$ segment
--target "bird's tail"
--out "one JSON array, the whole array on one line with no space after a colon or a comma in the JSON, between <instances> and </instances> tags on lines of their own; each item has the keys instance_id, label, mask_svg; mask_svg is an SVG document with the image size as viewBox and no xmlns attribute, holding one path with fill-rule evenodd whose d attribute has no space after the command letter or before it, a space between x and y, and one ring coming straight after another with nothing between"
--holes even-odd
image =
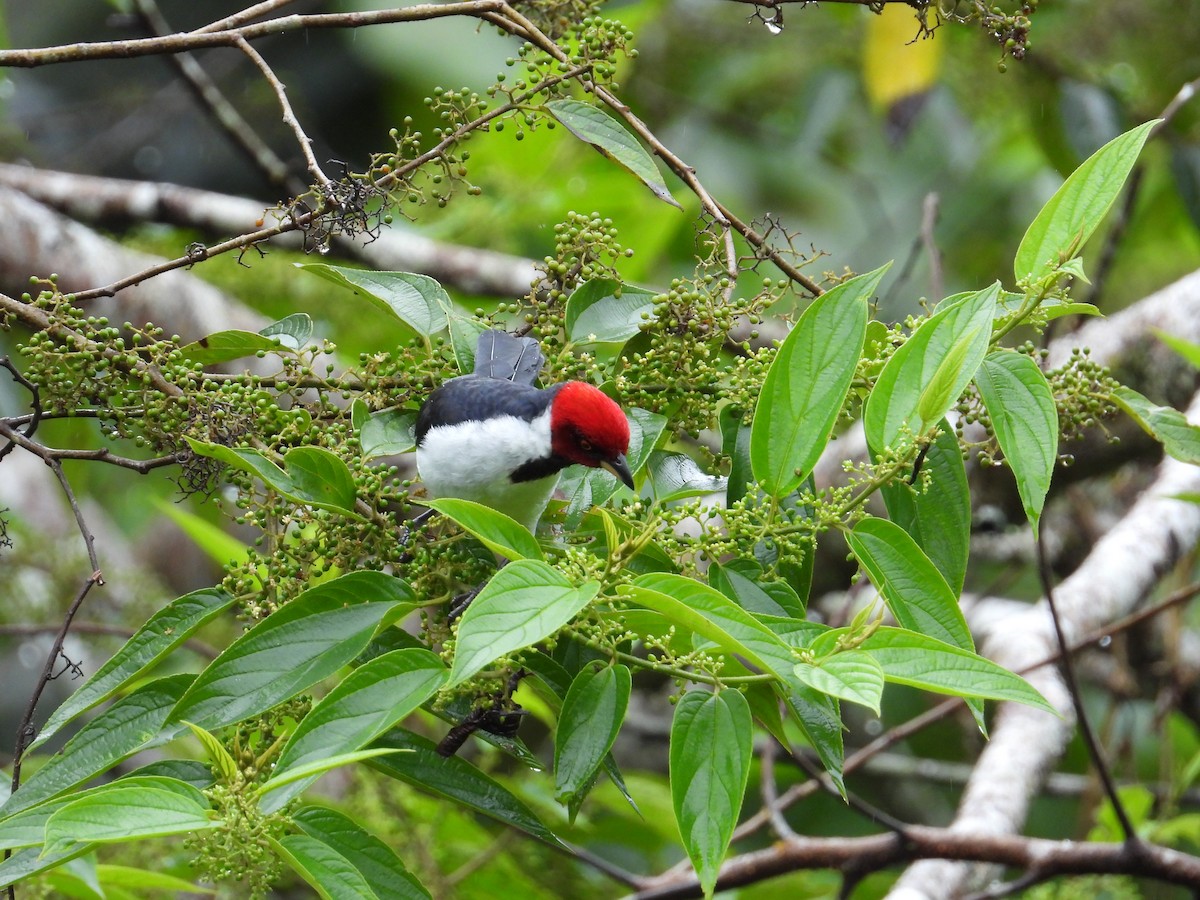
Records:
<instances>
[{"instance_id":1,"label":"bird's tail","mask_svg":"<svg viewBox=\"0 0 1200 900\"><path fill-rule=\"evenodd\" d=\"M481 334L477 341L474 374L520 383L533 384L541 370L545 360L536 340L530 337L518 337L499 330L490 330Z\"/></svg>"}]
</instances>

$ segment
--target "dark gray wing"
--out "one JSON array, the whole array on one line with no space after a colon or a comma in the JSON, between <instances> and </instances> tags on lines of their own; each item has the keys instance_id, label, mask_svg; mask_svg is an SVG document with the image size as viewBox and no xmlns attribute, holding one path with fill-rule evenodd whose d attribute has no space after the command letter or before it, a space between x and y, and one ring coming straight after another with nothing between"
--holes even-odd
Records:
<instances>
[{"instance_id":1,"label":"dark gray wing","mask_svg":"<svg viewBox=\"0 0 1200 900\"><path fill-rule=\"evenodd\" d=\"M536 340L530 337L519 337L494 329L482 333L478 339L476 349L474 375L512 381L522 384L532 385L546 362Z\"/></svg>"},{"instance_id":2,"label":"dark gray wing","mask_svg":"<svg viewBox=\"0 0 1200 900\"><path fill-rule=\"evenodd\" d=\"M480 421L497 416L510 415L529 421L544 412L560 386L555 386L544 390L525 384L516 383L500 385L492 378L476 374L450 379L432 393L419 412L415 433L418 445L431 427L458 424L469 421Z\"/></svg>"}]
</instances>

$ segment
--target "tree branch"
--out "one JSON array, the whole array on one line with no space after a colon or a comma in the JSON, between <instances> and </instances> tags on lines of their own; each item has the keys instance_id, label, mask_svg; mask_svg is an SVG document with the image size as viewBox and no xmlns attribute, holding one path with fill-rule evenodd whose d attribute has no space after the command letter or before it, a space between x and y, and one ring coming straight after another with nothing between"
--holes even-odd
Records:
<instances>
[{"instance_id":1,"label":"tree branch","mask_svg":"<svg viewBox=\"0 0 1200 900\"><path fill-rule=\"evenodd\" d=\"M0 163L0 185L11 187L75 219L106 227L155 222L202 230L210 235L239 234L263 215L264 205L259 201L165 183L134 181L31 168L23 165ZM447 287L471 294L508 297L522 296L539 277L533 260L488 250L437 241L393 226L382 231L377 239L364 245L338 235L330 245L335 254L363 261L375 269L407 271L429 275ZM283 247L300 250L304 243L300 234L285 234L275 240Z\"/></svg>"},{"instance_id":2,"label":"tree branch","mask_svg":"<svg viewBox=\"0 0 1200 900\"><path fill-rule=\"evenodd\" d=\"M940 828L910 825L903 836L884 834L858 838L802 838L778 842L770 848L741 855L723 866L716 890L729 890L799 870L822 869L877 871L916 860L948 859L1002 865L1036 873L1039 879L1076 874L1127 874L1194 888L1200 881L1200 858L1148 844L1137 848L1124 844L1060 841L1000 835L971 835ZM698 881L692 877L669 884L654 886L633 895L629 900L674 900L702 896Z\"/></svg>"}]
</instances>

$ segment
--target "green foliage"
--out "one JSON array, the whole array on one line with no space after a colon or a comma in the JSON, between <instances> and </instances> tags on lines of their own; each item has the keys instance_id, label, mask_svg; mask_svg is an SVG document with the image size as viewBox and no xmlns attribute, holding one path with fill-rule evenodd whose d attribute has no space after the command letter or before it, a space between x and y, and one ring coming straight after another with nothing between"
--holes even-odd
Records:
<instances>
[{"instance_id":1,"label":"green foliage","mask_svg":"<svg viewBox=\"0 0 1200 900\"><path fill-rule=\"evenodd\" d=\"M711 897L719 869L738 817L749 775L752 752L750 711L746 699L736 691L704 692L691 690L679 700L672 723L671 736L670 777L675 814L685 846L695 868L706 897Z\"/></svg>"},{"instance_id":2,"label":"green foliage","mask_svg":"<svg viewBox=\"0 0 1200 900\"><path fill-rule=\"evenodd\" d=\"M866 330L868 304L888 266L849 280L822 295L811 305L781 345L763 383L751 433L750 454L754 477L768 494L779 499L793 493L815 466L845 405L845 398L860 357Z\"/></svg>"},{"instance_id":3,"label":"green foliage","mask_svg":"<svg viewBox=\"0 0 1200 900\"><path fill-rule=\"evenodd\" d=\"M342 377L319 369L310 318L300 311L257 333L225 331L188 345L151 327L126 333L82 312L52 283L27 305L52 321L25 342L26 375L55 413L96 405L108 432L180 462L185 493L235 488L233 519L263 535L216 589L185 595L154 615L52 718L37 745L88 710L104 707L0 807L0 845L18 852L0 865L0 885L31 877L103 845L187 834L203 877L245 877L249 896L262 896L286 865L324 897L431 896L386 842L350 817L297 802L321 774L341 765L394 791L400 782L435 796L448 816L475 812L556 848L597 799L602 772L633 803L612 755L637 678L664 677L677 692L670 747L670 803L683 847L710 896L744 803L755 727L809 745L842 791L844 701L879 715L889 682L962 698L982 725L985 699L1051 708L1022 678L978 655L959 604L967 563L970 503L960 443L946 417L956 407L992 427L987 449L1010 466L1028 519L1037 528L1070 412L1115 402L1183 459L1200 462L1195 426L1081 366L1047 378L1033 357L1000 345L1011 330L1087 309L1070 301L1066 275L1080 276L1079 252L1117 196L1153 122L1112 141L1082 166L1035 219L1016 254L1017 294L993 286L948 297L903 329L868 320L887 266L839 282L811 303L778 346L756 347L744 333L804 281L764 277L748 297L742 286L771 254L756 246L739 265L723 265L715 230L700 229L696 268L660 294L625 283L616 263L628 257L609 218L571 213L558 227L543 281L518 302L470 313L429 276L309 264L304 267L398 323L406 341L367 353ZM408 532L409 484L377 459L410 451L414 409L435 382L472 368L476 335L491 325L522 328L542 342L551 379L584 378L621 398L631 421L630 468L646 476L634 497L600 473L571 473L562 480L567 502L542 540L503 513L458 499L423 501L440 515ZM440 120L432 149L410 119L392 133L397 146L352 180L358 205L314 224L305 237L320 249L336 234L371 232L391 209L472 192L462 145L480 132L515 125L518 137L558 122L673 203L655 163L624 124L566 94L585 71L593 91L609 84L632 36L612 20L582 17L558 56L531 42L520 47L521 76L488 92L439 89L426 105ZM837 531L898 625L884 626L872 605L838 629L805 619L816 539ZM88 787L136 751L198 740L211 763L212 781L198 787L182 758L171 769ZM231 608L249 626L199 672L154 677L184 640ZM817 492L810 477L842 427L860 415L872 455L843 486ZM501 749L510 775L444 752L427 737L443 717ZM553 732L553 776L505 726L520 715L512 691L528 674L529 704ZM248 355L278 363L274 376L206 372ZM1005 19L1001 25L1023 46L1027 23ZM864 512L880 493L889 518ZM478 591L460 617L447 608Z\"/></svg>"},{"instance_id":4,"label":"green foliage","mask_svg":"<svg viewBox=\"0 0 1200 900\"><path fill-rule=\"evenodd\" d=\"M647 186L656 197L681 209L664 184L652 159L629 133L605 113L595 106L568 99L551 101L546 104L546 109L575 136L591 145L605 157L611 159L632 173Z\"/></svg>"}]
</instances>

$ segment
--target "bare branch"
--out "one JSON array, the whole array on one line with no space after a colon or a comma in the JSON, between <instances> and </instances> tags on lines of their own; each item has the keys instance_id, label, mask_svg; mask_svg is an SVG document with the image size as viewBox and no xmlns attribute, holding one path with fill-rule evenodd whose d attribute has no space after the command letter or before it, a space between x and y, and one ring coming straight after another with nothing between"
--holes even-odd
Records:
<instances>
[{"instance_id":1,"label":"bare branch","mask_svg":"<svg viewBox=\"0 0 1200 900\"><path fill-rule=\"evenodd\" d=\"M64 460L75 460L98 461L145 474L155 469L176 464L179 460L174 454L145 460L139 460L116 456L107 447L93 450L59 449L47 447L29 439L8 424L6 420L0 419L0 436L4 436L14 444L42 458L48 465Z\"/></svg>"},{"instance_id":2,"label":"bare branch","mask_svg":"<svg viewBox=\"0 0 1200 900\"><path fill-rule=\"evenodd\" d=\"M228 30L237 27L292 4L296 0L263 0L263 1L221 20L195 30L196 33L205 33Z\"/></svg>"},{"instance_id":3,"label":"bare branch","mask_svg":"<svg viewBox=\"0 0 1200 900\"><path fill-rule=\"evenodd\" d=\"M346 13L285 16L254 24L237 24L215 31L202 30L159 37L106 42L78 43L38 49L17 49L0 51L0 67L32 68L47 65L104 59L124 59L175 53L213 47L232 47L239 39L252 40L267 36L310 29L350 29L376 25L419 21L459 16L481 17L504 8L503 0L467 0L457 3L425 4L397 9Z\"/></svg>"},{"instance_id":4,"label":"bare branch","mask_svg":"<svg viewBox=\"0 0 1200 900\"><path fill-rule=\"evenodd\" d=\"M857 838L803 838L779 842L770 848L741 855L725 864L717 881L717 890L728 890L803 869L860 869L873 872L915 860L941 860L980 861L1038 873L1039 878L1088 873L1135 875L1190 887L1200 883L1200 858L1156 846L1048 840L1000 835L973 835L924 826L910 826L902 837L893 833ZM631 900L675 900L703 896L695 876L650 888L633 895Z\"/></svg>"},{"instance_id":5,"label":"bare branch","mask_svg":"<svg viewBox=\"0 0 1200 900\"><path fill-rule=\"evenodd\" d=\"M126 223L159 222L202 230L211 235L238 234L264 215L263 203L254 200L170 184L99 177L0 163L0 185L11 187L74 218L111 227ZM362 261L377 269L407 271L429 275L447 287L473 294L512 297L524 295L538 276L534 261L493 251L442 242L394 227L383 230L378 239L364 245L342 237L335 237L330 248L337 254ZM286 234L275 239L282 246L301 250L303 242L300 234Z\"/></svg>"},{"instance_id":6,"label":"bare branch","mask_svg":"<svg viewBox=\"0 0 1200 900\"><path fill-rule=\"evenodd\" d=\"M39 701L45 688L54 677L54 667L58 659L75 615L94 586L105 584L95 549L94 536L84 517L74 493L59 461L54 459L43 459L55 474L71 508L85 545L92 572L84 581L66 613L49 651L40 677L36 683L17 731L15 746L11 789L14 793L19 788L23 755L34 734L32 722ZM8 436L18 435L22 441L27 439L9 428Z\"/></svg>"}]
</instances>

